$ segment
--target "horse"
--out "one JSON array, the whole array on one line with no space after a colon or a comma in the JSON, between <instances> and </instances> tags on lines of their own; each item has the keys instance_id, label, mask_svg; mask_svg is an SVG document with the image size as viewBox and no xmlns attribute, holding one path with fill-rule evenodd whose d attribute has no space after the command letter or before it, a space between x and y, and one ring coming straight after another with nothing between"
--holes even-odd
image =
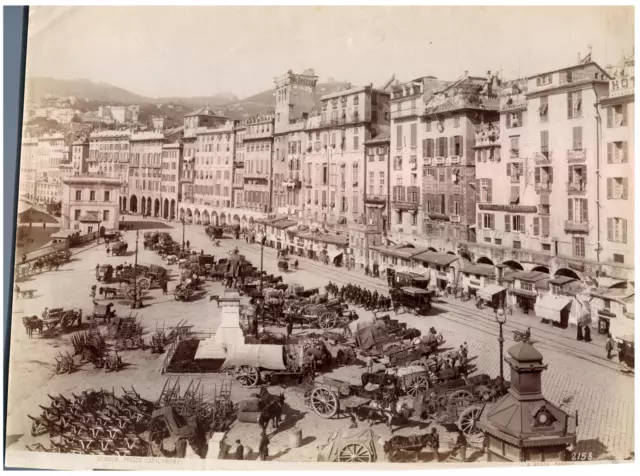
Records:
<instances>
[{"instance_id":1,"label":"horse","mask_svg":"<svg viewBox=\"0 0 640 476\"><path fill-rule=\"evenodd\" d=\"M31 269L34 273L39 270L40 273L42 271L44 267L44 263L40 257L39 259L32 263L31 268Z\"/></svg>"},{"instance_id":2,"label":"horse","mask_svg":"<svg viewBox=\"0 0 640 476\"><path fill-rule=\"evenodd\" d=\"M40 335L43 331L43 321L34 315L30 317L24 316L23 319L23 324L25 327L26 333L29 338L32 338L34 329L37 329Z\"/></svg>"},{"instance_id":3,"label":"horse","mask_svg":"<svg viewBox=\"0 0 640 476\"><path fill-rule=\"evenodd\" d=\"M277 431L282 414L283 407L285 400L284 394L276 395L272 395L263 387L257 397L263 402L264 406L258 419L258 424L264 432L267 428L271 421L273 426Z\"/></svg>"},{"instance_id":4,"label":"horse","mask_svg":"<svg viewBox=\"0 0 640 476\"><path fill-rule=\"evenodd\" d=\"M99 293L102 297L103 294L105 299L109 299L110 294L112 296L111 297L115 299L117 295L117 289L112 287L100 287L99 289Z\"/></svg>"},{"instance_id":5,"label":"horse","mask_svg":"<svg viewBox=\"0 0 640 476\"><path fill-rule=\"evenodd\" d=\"M430 433L424 433L426 434L405 436L396 435L384 443L383 450L388 456L388 461L395 461L398 451L408 451L414 453L415 462L417 463L421 450L428 446L432 446L433 441L434 439Z\"/></svg>"},{"instance_id":6,"label":"horse","mask_svg":"<svg viewBox=\"0 0 640 476\"><path fill-rule=\"evenodd\" d=\"M410 416L413 411L406 402L404 402L394 399L386 401L373 401L368 404L368 420L371 425L374 416L379 416L385 421L392 434L394 432L393 425L393 419L399 417L406 420Z\"/></svg>"}]
</instances>

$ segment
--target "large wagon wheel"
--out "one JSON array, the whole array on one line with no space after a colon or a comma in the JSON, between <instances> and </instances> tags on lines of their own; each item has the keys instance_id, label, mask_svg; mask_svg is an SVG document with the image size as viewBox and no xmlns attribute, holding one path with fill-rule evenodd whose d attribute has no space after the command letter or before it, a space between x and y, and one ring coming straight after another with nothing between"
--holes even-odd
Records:
<instances>
[{"instance_id":1,"label":"large wagon wheel","mask_svg":"<svg viewBox=\"0 0 640 476\"><path fill-rule=\"evenodd\" d=\"M76 314L73 310L69 310L62 316L61 321L61 328L64 330L73 323L76 318Z\"/></svg>"},{"instance_id":2,"label":"large wagon wheel","mask_svg":"<svg viewBox=\"0 0 640 476\"><path fill-rule=\"evenodd\" d=\"M477 427L476 424L479 419L482 412L483 407L475 405L477 406L472 406L465 409L460 416L457 422L458 427L465 435L469 436L477 433L480 431Z\"/></svg>"},{"instance_id":3,"label":"large wagon wheel","mask_svg":"<svg viewBox=\"0 0 640 476\"><path fill-rule=\"evenodd\" d=\"M418 366L424 368L425 370L429 370L428 366L426 362L422 360L414 360L409 363L409 366Z\"/></svg>"},{"instance_id":4,"label":"large wagon wheel","mask_svg":"<svg viewBox=\"0 0 640 476\"><path fill-rule=\"evenodd\" d=\"M401 350L401 346L398 344L394 343L389 345L384 349L385 354L388 353L393 353L397 352Z\"/></svg>"},{"instance_id":5,"label":"large wagon wheel","mask_svg":"<svg viewBox=\"0 0 640 476\"><path fill-rule=\"evenodd\" d=\"M405 382L404 389L408 396L414 397L426 391L429 387L429 382L427 376L421 373L419 374L415 374L410 376Z\"/></svg>"},{"instance_id":6,"label":"large wagon wheel","mask_svg":"<svg viewBox=\"0 0 640 476\"><path fill-rule=\"evenodd\" d=\"M147 290L150 288L151 284L151 279L146 277L142 277L138 278L137 283L138 287L143 290Z\"/></svg>"},{"instance_id":7,"label":"large wagon wheel","mask_svg":"<svg viewBox=\"0 0 640 476\"><path fill-rule=\"evenodd\" d=\"M310 405L316 414L323 418L331 418L339 412L339 398L332 390L325 386L320 386L313 389L310 398Z\"/></svg>"},{"instance_id":8,"label":"large wagon wheel","mask_svg":"<svg viewBox=\"0 0 640 476\"><path fill-rule=\"evenodd\" d=\"M321 329L331 329L336 327L337 323L337 318L336 314L330 311L328 311L321 314L318 318L318 323Z\"/></svg>"},{"instance_id":9,"label":"large wagon wheel","mask_svg":"<svg viewBox=\"0 0 640 476\"><path fill-rule=\"evenodd\" d=\"M338 462L359 463L365 463L372 462L372 455L369 449L363 445L358 443L350 443L343 447L340 451L338 455Z\"/></svg>"},{"instance_id":10,"label":"large wagon wheel","mask_svg":"<svg viewBox=\"0 0 640 476\"><path fill-rule=\"evenodd\" d=\"M258 370L254 367L247 365L241 365L235 370L235 374L234 376L236 381L240 386L244 388L255 387L259 383L260 377Z\"/></svg>"},{"instance_id":11,"label":"large wagon wheel","mask_svg":"<svg viewBox=\"0 0 640 476\"><path fill-rule=\"evenodd\" d=\"M459 406L460 407L467 406L473 403L475 399L473 395L470 391L461 389L455 391L450 395L447 402L451 405Z\"/></svg>"}]
</instances>

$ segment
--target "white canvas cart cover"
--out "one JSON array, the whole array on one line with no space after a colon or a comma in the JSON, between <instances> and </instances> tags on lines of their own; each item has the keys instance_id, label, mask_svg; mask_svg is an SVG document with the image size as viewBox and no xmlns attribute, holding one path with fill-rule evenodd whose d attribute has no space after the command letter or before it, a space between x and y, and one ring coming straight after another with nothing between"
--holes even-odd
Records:
<instances>
[{"instance_id":1,"label":"white canvas cart cover","mask_svg":"<svg viewBox=\"0 0 640 476\"><path fill-rule=\"evenodd\" d=\"M571 300L568 298L549 294L542 297L540 301L535 306L535 313L537 317L557 322L561 322L561 311L571 304Z\"/></svg>"},{"instance_id":2,"label":"white canvas cart cover","mask_svg":"<svg viewBox=\"0 0 640 476\"><path fill-rule=\"evenodd\" d=\"M340 461L338 458L341 450L347 445L351 443L357 443L369 450L372 456L372 462L379 461L384 457L384 453L382 449L382 443L378 441L379 437L370 429L361 429L341 430L332 434L329 438L326 445L319 447L318 456L318 461L321 462L325 461L332 462Z\"/></svg>"},{"instance_id":3,"label":"white canvas cart cover","mask_svg":"<svg viewBox=\"0 0 640 476\"><path fill-rule=\"evenodd\" d=\"M383 322L381 321L377 321L373 318L362 317L350 323L349 324L349 328L351 332L355 334L361 329L365 328L369 326L374 325L378 322Z\"/></svg>"},{"instance_id":4,"label":"white canvas cart cover","mask_svg":"<svg viewBox=\"0 0 640 476\"><path fill-rule=\"evenodd\" d=\"M284 346L280 345L242 345L231 347L228 351L227 357L221 368L223 370L244 365L272 370L286 370L284 359Z\"/></svg>"},{"instance_id":5,"label":"white canvas cart cover","mask_svg":"<svg viewBox=\"0 0 640 476\"><path fill-rule=\"evenodd\" d=\"M477 295L481 298L488 300L492 300L493 296L501 292L505 291L506 288L493 284L489 284L477 291Z\"/></svg>"}]
</instances>

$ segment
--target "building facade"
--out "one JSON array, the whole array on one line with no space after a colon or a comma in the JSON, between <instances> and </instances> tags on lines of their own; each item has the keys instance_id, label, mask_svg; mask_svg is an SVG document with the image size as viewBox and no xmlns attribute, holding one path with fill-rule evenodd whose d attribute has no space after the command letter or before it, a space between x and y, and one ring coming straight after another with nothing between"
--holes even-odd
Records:
<instances>
[{"instance_id":1,"label":"building facade","mask_svg":"<svg viewBox=\"0 0 640 476\"><path fill-rule=\"evenodd\" d=\"M61 215L62 219L61 229L78 230L82 234L108 230L115 230L119 229L120 191L120 179L112 177L108 177L102 174L87 174L83 175L73 176L63 178Z\"/></svg>"},{"instance_id":2,"label":"building facade","mask_svg":"<svg viewBox=\"0 0 640 476\"><path fill-rule=\"evenodd\" d=\"M36 187L38 156L38 139L34 137L24 137L21 144L20 167L20 172L19 193L21 198L32 200L36 199Z\"/></svg>"},{"instance_id":3,"label":"building facade","mask_svg":"<svg viewBox=\"0 0 640 476\"><path fill-rule=\"evenodd\" d=\"M244 178L245 156L245 137L247 130L245 121L237 121L235 124L235 153L233 157L232 195L232 206L235 208L244 208Z\"/></svg>"},{"instance_id":4,"label":"building facade","mask_svg":"<svg viewBox=\"0 0 640 476\"><path fill-rule=\"evenodd\" d=\"M89 145L89 141L85 138L77 140L72 143L72 157L73 173L84 174L88 172L88 165L89 152L90 148Z\"/></svg>"},{"instance_id":5,"label":"building facade","mask_svg":"<svg viewBox=\"0 0 640 476\"><path fill-rule=\"evenodd\" d=\"M244 149L244 169L243 176L244 204L243 208L264 213L269 213L271 209L271 193L273 177L272 172L274 123L275 115L266 115L244 121L245 132L243 141Z\"/></svg>"},{"instance_id":6,"label":"building facade","mask_svg":"<svg viewBox=\"0 0 640 476\"><path fill-rule=\"evenodd\" d=\"M113 177L120 179L121 187L120 196L129 196L128 181L130 157L130 140L131 132L127 130L121 130L119 131L102 131L89 134L89 156L87 160L88 168L89 173L100 173L107 177Z\"/></svg>"},{"instance_id":7,"label":"building facade","mask_svg":"<svg viewBox=\"0 0 640 476\"><path fill-rule=\"evenodd\" d=\"M161 195L162 218L172 220L177 219L177 206L181 199L180 180L180 176L183 166L183 146L178 142L173 143L164 144L162 148L162 160L161 183L160 189Z\"/></svg>"},{"instance_id":8,"label":"building facade","mask_svg":"<svg viewBox=\"0 0 640 476\"><path fill-rule=\"evenodd\" d=\"M131 151L131 157L128 176L129 188L128 208L123 208L146 216L161 217L162 192L161 194L163 148L165 141L164 135L157 132L141 132L130 135Z\"/></svg>"}]
</instances>

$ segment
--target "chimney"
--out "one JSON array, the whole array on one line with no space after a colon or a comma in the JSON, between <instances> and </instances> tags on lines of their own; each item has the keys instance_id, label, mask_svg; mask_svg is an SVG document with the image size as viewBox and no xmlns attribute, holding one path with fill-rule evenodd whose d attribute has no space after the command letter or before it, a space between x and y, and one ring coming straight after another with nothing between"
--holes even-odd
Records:
<instances>
[{"instance_id":1,"label":"chimney","mask_svg":"<svg viewBox=\"0 0 640 476\"><path fill-rule=\"evenodd\" d=\"M468 79L469 75L468 71L466 69L464 72L464 79Z\"/></svg>"}]
</instances>

